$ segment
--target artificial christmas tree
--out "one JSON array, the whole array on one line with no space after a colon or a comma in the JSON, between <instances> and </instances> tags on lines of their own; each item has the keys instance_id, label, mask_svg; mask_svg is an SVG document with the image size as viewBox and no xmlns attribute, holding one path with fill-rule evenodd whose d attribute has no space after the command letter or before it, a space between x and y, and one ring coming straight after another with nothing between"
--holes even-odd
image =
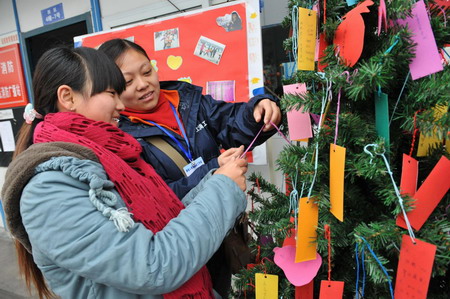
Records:
<instances>
[{"instance_id":1,"label":"artificial christmas tree","mask_svg":"<svg viewBox=\"0 0 450 299\"><path fill-rule=\"evenodd\" d=\"M290 1L289 8L291 13L283 23L292 28L292 37L286 41L285 47L294 54L299 71L283 84L305 84L306 92L283 95L283 110L307 113L311 118L313 134L305 146L296 141L286 144L277 161L278 169L286 175L289 188L284 192L255 173L248 178L254 185L249 193L253 207L249 215L256 238L252 245L258 259L236 276L234 298L255 297L255 274L263 273L279 276L278 298L314 298L350 298L410 298L447 298L450 291L450 192L450 117L448 111L450 99L450 68L446 59L450 57L445 45L450 44L449 1L443 0L413 2L404 0L347 2L333 0L317 1ZM321 264L317 274L299 266L312 261ZM311 68L312 51L317 47L319 60ZM335 295L325 294L325 286L333 287ZM283 133L291 132L290 123L286 121ZM320 255L317 259L312 255L314 251ZM288 258L291 265L284 266ZM343 285L343 295L339 293Z\"/></svg>"}]
</instances>

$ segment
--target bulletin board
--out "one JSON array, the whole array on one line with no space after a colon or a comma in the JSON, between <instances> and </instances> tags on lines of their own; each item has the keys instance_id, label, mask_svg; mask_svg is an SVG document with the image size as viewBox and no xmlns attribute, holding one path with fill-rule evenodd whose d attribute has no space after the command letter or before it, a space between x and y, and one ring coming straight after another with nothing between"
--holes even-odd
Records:
<instances>
[{"instance_id":1,"label":"bulletin board","mask_svg":"<svg viewBox=\"0 0 450 299\"><path fill-rule=\"evenodd\" d=\"M4 47L0 47L0 109L15 107L25 106L28 102L26 87L20 53L19 44L13 44Z\"/></svg>"},{"instance_id":2,"label":"bulletin board","mask_svg":"<svg viewBox=\"0 0 450 299\"><path fill-rule=\"evenodd\" d=\"M25 107L16 107L18 108L0 110L0 167L7 167L11 161L15 148L15 138L18 134L21 127L24 122L23 113Z\"/></svg>"},{"instance_id":3,"label":"bulletin board","mask_svg":"<svg viewBox=\"0 0 450 299\"><path fill-rule=\"evenodd\" d=\"M140 45L146 50L161 81L166 80L182 80L203 87L203 93L212 95L216 100L222 100L232 102L241 102L248 101L250 97L264 92L263 79L261 35L259 0L234 1L234 2L176 15L176 16L158 19L131 26L75 37L74 41L76 46L97 47L107 40L114 38L123 38L131 40Z\"/></svg>"}]
</instances>

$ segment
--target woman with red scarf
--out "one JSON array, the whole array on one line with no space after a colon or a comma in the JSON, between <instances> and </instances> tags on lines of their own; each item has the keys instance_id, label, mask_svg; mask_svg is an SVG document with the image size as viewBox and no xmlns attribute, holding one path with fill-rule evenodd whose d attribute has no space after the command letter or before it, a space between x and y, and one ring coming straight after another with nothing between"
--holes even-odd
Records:
<instances>
[{"instance_id":1,"label":"woman with red scarf","mask_svg":"<svg viewBox=\"0 0 450 299\"><path fill-rule=\"evenodd\" d=\"M125 108L118 97L125 90L125 81L119 68L105 54L90 48L55 48L45 53L38 62L33 79L34 107L27 107L24 116L26 121L19 134L15 156L7 171L2 196L9 229L15 238L20 268L28 283L33 282L41 298L57 295L64 298L212 298L216 296L205 264L217 249L239 215L245 210L246 202L244 193L247 164L244 159L233 159L204 178L197 187L180 200L148 163L140 159L141 147L133 137L118 129L119 113Z\"/></svg>"},{"instance_id":2,"label":"woman with red scarf","mask_svg":"<svg viewBox=\"0 0 450 299\"><path fill-rule=\"evenodd\" d=\"M126 90L120 95L126 109L121 112L120 128L137 139L143 148L142 155L143 159L150 164L180 198L196 186L207 173L220 166L232 156L243 152L244 148L253 147L263 143L276 132L272 124L279 125L282 116L278 100L267 94L261 94L253 97L247 102L226 102L216 100L209 95L203 95L201 87L181 81L159 81L158 74L145 50L140 45L125 39L113 39L103 43L98 49L113 59L120 68L126 80ZM234 250L223 245L207 265L211 275L214 287L223 297L228 297L228 293L231 288L232 261L227 259L225 252ZM167 148L179 153L178 164L170 155ZM158 145L155 141L166 145L166 150ZM220 149L227 149L222 155ZM255 136L259 136L254 143Z\"/></svg>"}]
</instances>

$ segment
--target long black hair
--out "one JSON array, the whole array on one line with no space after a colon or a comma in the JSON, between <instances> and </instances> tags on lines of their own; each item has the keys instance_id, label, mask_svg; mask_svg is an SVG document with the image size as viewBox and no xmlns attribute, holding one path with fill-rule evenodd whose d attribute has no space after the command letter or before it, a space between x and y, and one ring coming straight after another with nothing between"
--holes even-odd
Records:
<instances>
[{"instance_id":1,"label":"long black hair","mask_svg":"<svg viewBox=\"0 0 450 299\"><path fill-rule=\"evenodd\" d=\"M126 86L125 80L120 70L115 63L105 54L92 48L81 47L73 49L65 47L57 47L46 51L40 58L36 66L33 78L34 109L39 113L44 116L49 113L54 113L58 112L57 101L58 103L57 92L58 88L62 85L69 85L74 91L82 93L89 97L111 88L120 94L125 90ZM41 119L35 119L31 125L24 123L19 133L16 151L15 150L14 157L24 150L32 144L32 136L36 125Z\"/></svg>"}]
</instances>

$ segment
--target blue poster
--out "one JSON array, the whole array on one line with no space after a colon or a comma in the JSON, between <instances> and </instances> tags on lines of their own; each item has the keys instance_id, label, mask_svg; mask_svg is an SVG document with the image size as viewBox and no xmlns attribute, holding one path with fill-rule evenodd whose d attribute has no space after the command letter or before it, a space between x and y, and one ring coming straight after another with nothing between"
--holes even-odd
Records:
<instances>
[{"instance_id":1,"label":"blue poster","mask_svg":"<svg viewBox=\"0 0 450 299\"><path fill-rule=\"evenodd\" d=\"M64 19L64 14L62 2L58 4L45 9L41 10L42 19L44 25L52 24L53 23Z\"/></svg>"}]
</instances>

